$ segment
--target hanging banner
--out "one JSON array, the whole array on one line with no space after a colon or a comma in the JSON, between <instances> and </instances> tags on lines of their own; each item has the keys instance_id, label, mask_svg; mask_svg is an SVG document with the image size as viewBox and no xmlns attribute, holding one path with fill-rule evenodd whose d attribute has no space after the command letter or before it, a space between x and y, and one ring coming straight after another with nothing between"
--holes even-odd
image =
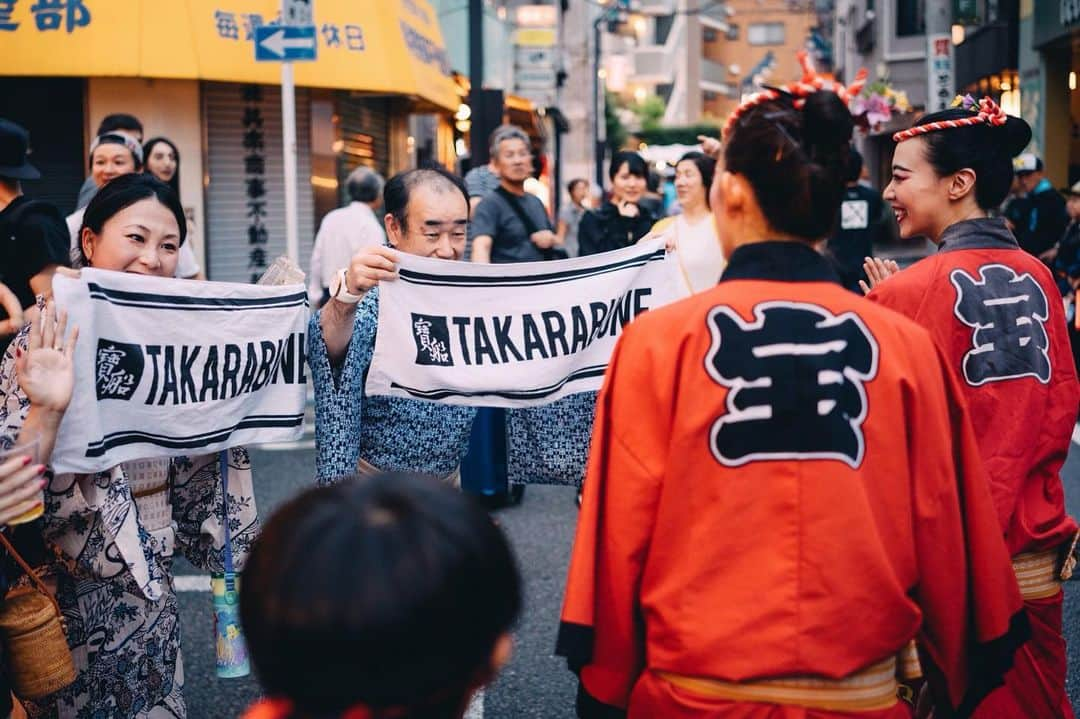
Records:
<instances>
[{"instance_id":1,"label":"hanging banner","mask_svg":"<svg viewBox=\"0 0 1080 719\"><path fill-rule=\"evenodd\" d=\"M83 268L79 279L57 275L52 283L58 308L68 311L68 324L79 328L74 395L60 429L52 463L57 472L97 473L133 459L208 453L239 445L295 440L302 434L306 397L305 334L308 317L307 294L303 284L272 287L169 279Z\"/></svg>"},{"instance_id":2,"label":"hanging banner","mask_svg":"<svg viewBox=\"0 0 1080 719\"><path fill-rule=\"evenodd\" d=\"M662 240L650 240L622 250L563 261L488 265L450 262L401 254L396 281L380 283L379 313L376 343L366 386L366 394L404 397L471 406L526 407L543 405L570 394L599 390L610 355L624 326L641 313L678 297Z\"/></svg>"}]
</instances>

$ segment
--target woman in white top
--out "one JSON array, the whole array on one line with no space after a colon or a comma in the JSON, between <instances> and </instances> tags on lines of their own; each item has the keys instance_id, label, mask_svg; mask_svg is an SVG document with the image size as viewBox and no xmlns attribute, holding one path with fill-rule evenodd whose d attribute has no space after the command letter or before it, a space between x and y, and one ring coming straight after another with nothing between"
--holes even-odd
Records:
<instances>
[{"instance_id":1,"label":"woman in white top","mask_svg":"<svg viewBox=\"0 0 1080 719\"><path fill-rule=\"evenodd\" d=\"M675 188L682 214L660 221L653 229L651 236L667 236L669 247L674 246L674 265L678 274L678 285L689 295L706 290L716 285L725 264L708 199L716 164L714 159L700 152L688 152L676 163Z\"/></svg>"}]
</instances>

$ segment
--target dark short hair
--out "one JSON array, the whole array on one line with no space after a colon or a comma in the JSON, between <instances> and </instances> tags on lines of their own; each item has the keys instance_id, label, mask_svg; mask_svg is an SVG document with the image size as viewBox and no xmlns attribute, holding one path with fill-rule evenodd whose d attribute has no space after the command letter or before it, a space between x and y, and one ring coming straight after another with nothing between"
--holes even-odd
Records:
<instances>
[{"instance_id":1,"label":"dark short hair","mask_svg":"<svg viewBox=\"0 0 1080 719\"><path fill-rule=\"evenodd\" d=\"M1013 178L1012 158L1021 153L1030 141L1032 134L1030 127L1024 120L1010 116L1004 125L996 126L981 123L976 125L933 131L908 141L920 141L924 143L926 158L938 176L946 176L964 169L971 169L975 174L975 199L981 209L991 209L1000 205L1009 193ZM972 117L971 112L962 108L953 108L923 116L916 122L916 126L941 121Z\"/></svg>"},{"instance_id":2,"label":"dark short hair","mask_svg":"<svg viewBox=\"0 0 1080 719\"><path fill-rule=\"evenodd\" d=\"M179 232L179 244L183 245L187 232L187 222L183 209L177 196L167 185L148 173L130 173L114 178L99 189L85 209L76 245L75 263L80 267L89 265L83 253L81 240L84 228L88 228L96 234L100 234L105 223L119 212L142 200L155 198L171 212L177 221Z\"/></svg>"},{"instance_id":3,"label":"dark short hair","mask_svg":"<svg viewBox=\"0 0 1080 719\"><path fill-rule=\"evenodd\" d=\"M847 170L847 175L846 179L848 183L855 182L860 178L863 166L863 157L859 151L852 146L849 151Z\"/></svg>"},{"instance_id":4,"label":"dark short hair","mask_svg":"<svg viewBox=\"0 0 1080 719\"><path fill-rule=\"evenodd\" d=\"M459 191L463 198L467 209L469 205L468 192L462 179L438 164L410 170L399 173L386 182L383 192L384 211L393 216L402 229L406 228L406 212L412 189L419 184L429 184L434 188L450 192Z\"/></svg>"},{"instance_id":5,"label":"dark short hair","mask_svg":"<svg viewBox=\"0 0 1080 719\"><path fill-rule=\"evenodd\" d=\"M583 178L574 178L568 182L567 187L567 193L572 194L575 187L579 184L583 184L588 185L589 181Z\"/></svg>"},{"instance_id":6,"label":"dark short hair","mask_svg":"<svg viewBox=\"0 0 1080 719\"><path fill-rule=\"evenodd\" d=\"M163 137L155 137L144 143L143 148L144 167L148 164L151 153L155 145L162 143L166 144L172 149L176 159L176 171L171 179L166 183L176 194L179 199L180 193L180 186L179 182L180 172L180 155L176 144L167 138Z\"/></svg>"},{"instance_id":7,"label":"dark short hair","mask_svg":"<svg viewBox=\"0 0 1080 719\"><path fill-rule=\"evenodd\" d=\"M645 160L636 152L624 150L615 153L610 163L609 170L609 179L613 180L623 165L627 165L627 171L632 175L647 179L648 175L648 169Z\"/></svg>"},{"instance_id":8,"label":"dark short hair","mask_svg":"<svg viewBox=\"0 0 1080 719\"><path fill-rule=\"evenodd\" d=\"M350 199L357 202L370 203L380 198L384 188L384 181L381 175L367 167L361 166L353 170L346 179L346 191Z\"/></svg>"},{"instance_id":9,"label":"dark short hair","mask_svg":"<svg viewBox=\"0 0 1080 719\"><path fill-rule=\"evenodd\" d=\"M676 163L676 168L685 161L690 161L696 166L702 178L702 182L705 189L706 206L710 205L709 196L711 187L715 173L716 162L715 159L698 151L686 152Z\"/></svg>"},{"instance_id":10,"label":"dark short hair","mask_svg":"<svg viewBox=\"0 0 1080 719\"><path fill-rule=\"evenodd\" d=\"M132 130L137 130L141 135L143 132L143 126L139 120L134 116L130 114L120 113L116 113L105 116L98 127L97 136L104 135L115 131Z\"/></svg>"},{"instance_id":11,"label":"dark short hair","mask_svg":"<svg viewBox=\"0 0 1080 719\"><path fill-rule=\"evenodd\" d=\"M350 707L415 709L408 716L453 716L469 691L486 679L496 640L510 629L522 606L520 577L507 539L475 500L431 478L408 474L386 474L378 476L349 478L337 484L308 490L273 513L255 542L245 568L240 599L240 614L254 669L267 694L289 699L304 716L337 716Z\"/></svg>"},{"instance_id":12,"label":"dark short hair","mask_svg":"<svg viewBox=\"0 0 1080 719\"><path fill-rule=\"evenodd\" d=\"M831 91L819 91L809 95L801 109L795 109L792 97L786 96L754 106L744 113L734 125L725 144L725 170L742 176L749 182L765 218L775 230L809 241L820 240L830 233L843 198L849 147L853 129L853 121L847 106Z\"/></svg>"}]
</instances>

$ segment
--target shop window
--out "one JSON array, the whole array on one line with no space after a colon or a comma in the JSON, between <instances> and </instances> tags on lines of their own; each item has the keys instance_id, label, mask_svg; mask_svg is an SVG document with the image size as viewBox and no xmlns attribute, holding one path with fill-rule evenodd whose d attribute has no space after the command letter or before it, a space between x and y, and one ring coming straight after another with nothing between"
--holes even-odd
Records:
<instances>
[{"instance_id":1,"label":"shop window","mask_svg":"<svg viewBox=\"0 0 1080 719\"><path fill-rule=\"evenodd\" d=\"M785 27L783 23L753 23L748 26L747 35L747 40L750 45L758 46L767 45L782 45L785 41Z\"/></svg>"},{"instance_id":2,"label":"shop window","mask_svg":"<svg viewBox=\"0 0 1080 719\"><path fill-rule=\"evenodd\" d=\"M925 17L926 11L925 0L898 0L896 7L896 35L900 37L917 36L925 33Z\"/></svg>"}]
</instances>

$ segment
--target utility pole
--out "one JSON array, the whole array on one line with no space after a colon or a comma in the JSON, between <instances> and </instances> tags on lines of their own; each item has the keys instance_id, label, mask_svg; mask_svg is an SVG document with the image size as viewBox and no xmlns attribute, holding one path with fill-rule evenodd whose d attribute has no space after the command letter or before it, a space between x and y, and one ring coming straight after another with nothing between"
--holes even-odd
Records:
<instances>
[{"instance_id":1,"label":"utility pole","mask_svg":"<svg viewBox=\"0 0 1080 719\"><path fill-rule=\"evenodd\" d=\"M949 0L926 0L925 21L925 29L927 41L927 76L928 80L926 109L929 113L948 108L955 93L955 67L954 54L951 36L951 6Z\"/></svg>"},{"instance_id":2,"label":"utility pole","mask_svg":"<svg viewBox=\"0 0 1080 719\"><path fill-rule=\"evenodd\" d=\"M603 8L592 25L593 51L593 96L594 118L593 132L594 144L594 178L597 185L602 189L604 185L603 178L603 163L605 155L606 136L605 89L606 84L601 76L601 53L602 37L601 28L604 23L617 22L624 18L626 0L619 0L610 6Z\"/></svg>"},{"instance_id":3,"label":"utility pole","mask_svg":"<svg viewBox=\"0 0 1080 719\"><path fill-rule=\"evenodd\" d=\"M469 102L472 112L472 121L470 135L472 166L477 167L477 157L486 157L487 152L477 152L487 143L487 137L480 135L486 132L487 123L479 121L482 104L480 98L484 80L484 55L483 12L484 0L468 0L469 72L470 87Z\"/></svg>"}]
</instances>

